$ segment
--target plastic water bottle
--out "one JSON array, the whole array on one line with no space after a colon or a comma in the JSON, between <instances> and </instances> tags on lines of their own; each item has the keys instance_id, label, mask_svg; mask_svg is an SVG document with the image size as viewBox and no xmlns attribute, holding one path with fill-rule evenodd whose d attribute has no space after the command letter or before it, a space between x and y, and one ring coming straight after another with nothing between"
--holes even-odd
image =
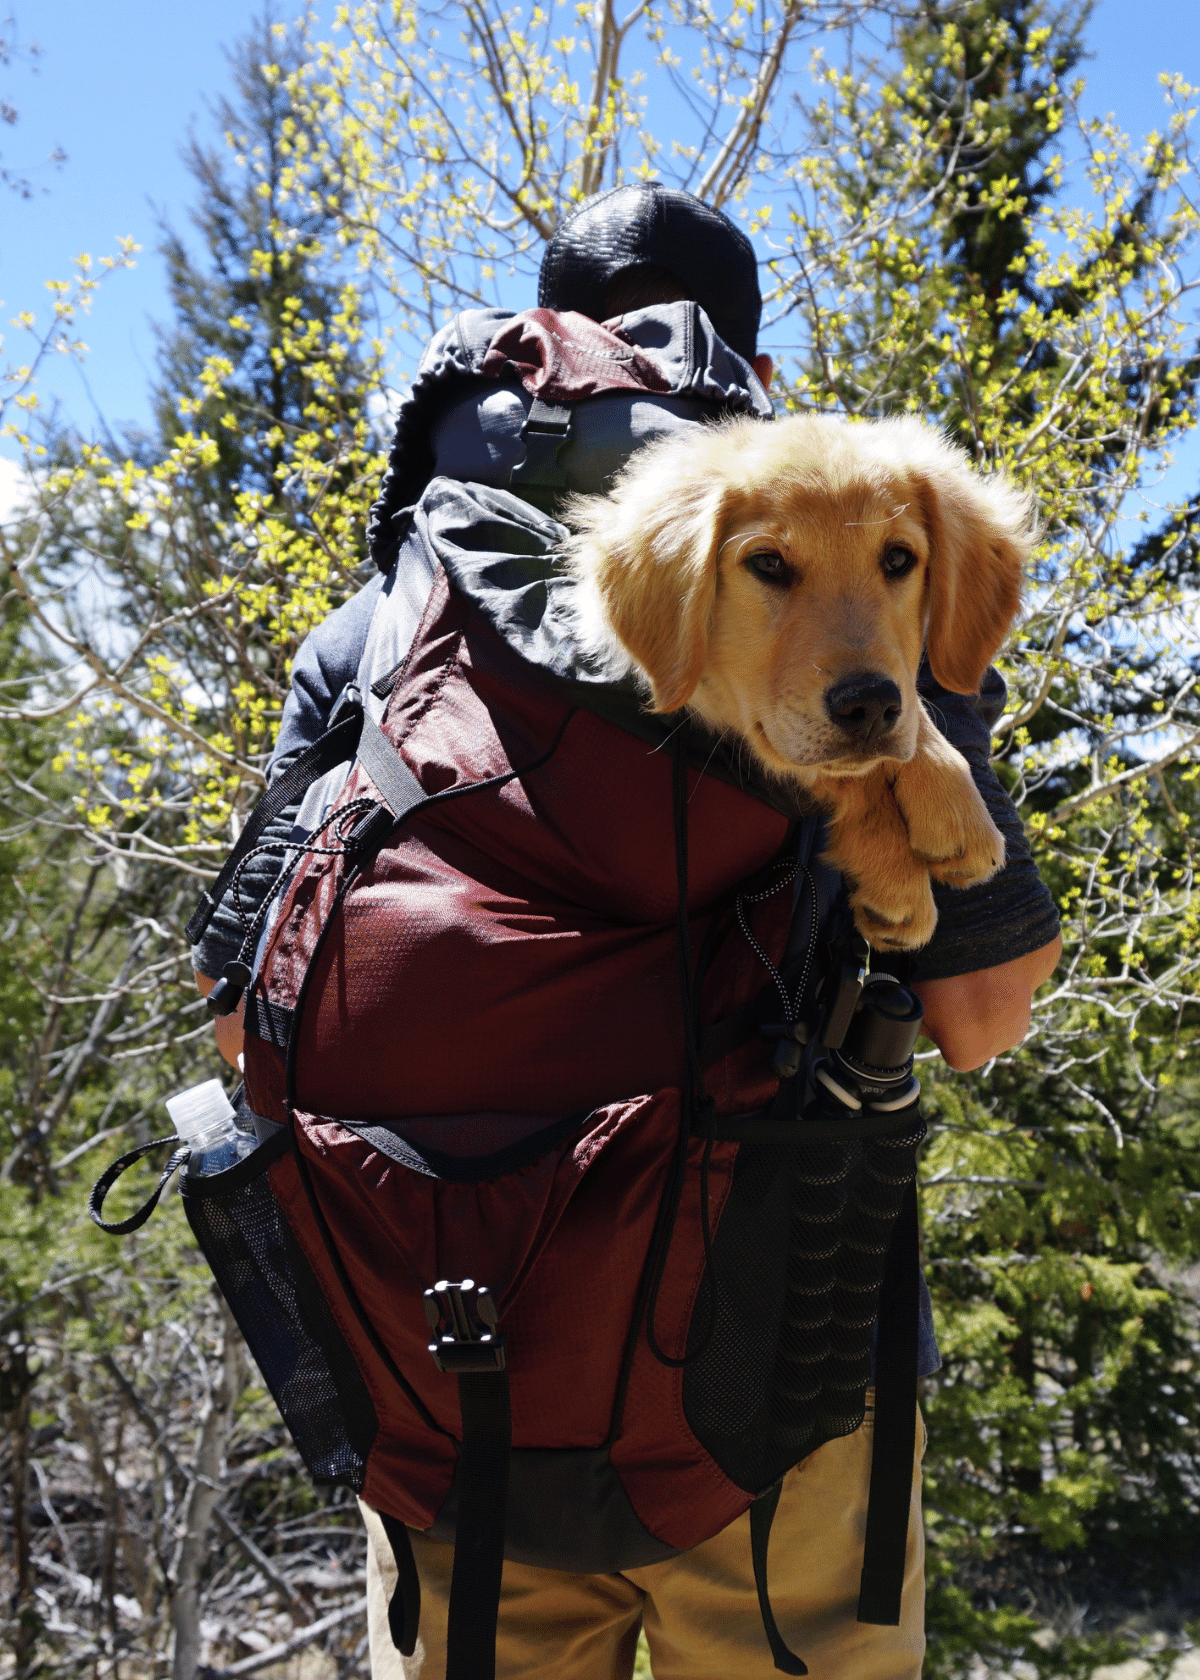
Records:
<instances>
[{"instance_id":1,"label":"plastic water bottle","mask_svg":"<svg viewBox=\"0 0 1200 1680\"><path fill-rule=\"evenodd\" d=\"M231 1167L252 1152L257 1145L255 1134L243 1132L237 1127L235 1113L219 1080L213 1079L166 1099L166 1107L179 1137L190 1146L191 1154L187 1169L188 1176L211 1175Z\"/></svg>"}]
</instances>

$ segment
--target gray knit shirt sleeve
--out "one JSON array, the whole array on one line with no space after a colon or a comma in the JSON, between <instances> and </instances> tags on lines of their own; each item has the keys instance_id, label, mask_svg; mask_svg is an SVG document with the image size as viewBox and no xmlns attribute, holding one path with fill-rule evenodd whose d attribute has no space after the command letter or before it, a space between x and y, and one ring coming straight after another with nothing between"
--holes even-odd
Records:
<instances>
[{"instance_id":1,"label":"gray knit shirt sleeve","mask_svg":"<svg viewBox=\"0 0 1200 1680\"><path fill-rule=\"evenodd\" d=\"M977 787L1006 843L1005 867L987 883L960 890L932 883L940 920L933 939L915 958L915 978L923 980L951 977L1003 964L1039 949L1052 941L1061 928L1058 912L1032 858L1020 818L990 763L991 730L1005 708L1006 687L999 673L989 667L978 696L963 696L943 689L925 664L918 675L918 689L937 727L967 760Z\"/></svg>"}]
</instances>

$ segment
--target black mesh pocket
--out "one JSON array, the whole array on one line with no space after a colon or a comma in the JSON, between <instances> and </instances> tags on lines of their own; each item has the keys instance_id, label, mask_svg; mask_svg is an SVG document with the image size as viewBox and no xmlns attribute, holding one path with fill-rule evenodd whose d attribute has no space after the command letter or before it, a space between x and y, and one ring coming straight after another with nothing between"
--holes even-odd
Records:
<instances>
[{"instance_id":1,"label":"black mesh pocket","mask_svg":"<svg viewBox=\"0 0 1200 1680\"><path fill-rule=\"evenodd\" d=\"M225 1173L183 1181L183 1199L191 1227L313 1480L343 1484L360 1492L377 1425L373 1404L360 1371L341 1334L323 1292L272 1194L266 1168L291 1145L283 1132Z\"/></svg>"},{"instance_id":2,"label":"black mesh pocket","mask_svg":"<svg viewBox=\"0 0 1200 1680\"><path fill-rule=\"evenodd\" d=\"M716 1302L711 1334L703 1294L693 1316L683 1383L683 1409L693 1433L733 1482L756 1494L823 1442L852 1433L863 1422L874 1328L892 1233L907 1188L915 1178L917 1152L926 1130L915 1110L896 1132L880 1138L803 1142L803 1121L796 1123L794 1142L742 1142L713 1244Z\"/></svg>"}]
</instances>

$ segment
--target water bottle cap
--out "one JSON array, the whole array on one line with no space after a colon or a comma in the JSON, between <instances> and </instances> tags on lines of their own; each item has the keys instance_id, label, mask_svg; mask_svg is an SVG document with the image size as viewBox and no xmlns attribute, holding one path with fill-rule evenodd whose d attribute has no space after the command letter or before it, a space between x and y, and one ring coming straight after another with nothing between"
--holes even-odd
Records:
<instances>
[{"instance_id":1,"label":"water bottle cap","mask_svg":"<svg viewBox=\"0 0 1200 1680\"><path fill-rule=\"evenodd\" d=\"M166 1100L166 1106L177 1133L186 1142L194 1145L209 1138L214 1132L219 1134L235 1123L235 1113L219 1080L213 1079L179 1093Z\"/></svg>"}]
</instances>

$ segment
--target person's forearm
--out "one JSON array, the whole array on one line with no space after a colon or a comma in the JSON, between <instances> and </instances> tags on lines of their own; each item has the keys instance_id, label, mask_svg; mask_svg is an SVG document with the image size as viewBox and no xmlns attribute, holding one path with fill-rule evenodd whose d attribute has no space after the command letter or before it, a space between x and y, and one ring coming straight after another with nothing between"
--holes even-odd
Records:
<instances>
[{"instance_id":1,"label":"person's forearm","mask_svg":"<svg viewBox=\"0 0 1200 1680\"><path fill-rule=\"evenodd\" d=\"M238 1067L238 1058L242 1054L244 1042L243 1023L245 1001L244 994L236 1011L226 1016L214 1017L214 1031L218 1049L223 1058L233 1067ZM207 996L216 983L216 979L196 972L196 981L202 996Z\"/></svg>"},{"instance_id":2,"label":"person's forearm","mask_svg":"<svg viewBox=\"0 0 1200 1680\"><path fill-rule=\"evenodd\" d=\"M1033 993L1052 974L1062 950L1061 936L1042 948L1006 964L950 978L917 982L913 988L923 1003L925 1014L923 1032L938 1048L947 1064L958 1071L970 1071L1021 1043L1028 1030Z\"/></svg>"}]
</instances>

